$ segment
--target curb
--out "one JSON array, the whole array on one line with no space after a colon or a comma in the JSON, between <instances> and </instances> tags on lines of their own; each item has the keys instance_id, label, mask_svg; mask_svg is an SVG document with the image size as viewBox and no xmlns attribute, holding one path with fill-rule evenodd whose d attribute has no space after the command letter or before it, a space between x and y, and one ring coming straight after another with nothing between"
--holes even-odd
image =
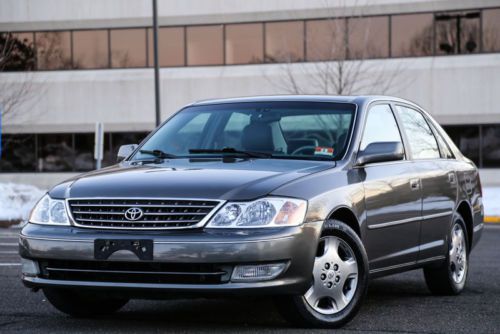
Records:
<instances>
[{"instance_id":1,"label":"curb","mask_svg":"<svg viewBox=\"0 0 500 334\"><path fill-rule=\"evenodd\" d=\"M485 216L484 218L484 222L487 223L500 223L500 216Z\"/></svg>"}]
</instances>

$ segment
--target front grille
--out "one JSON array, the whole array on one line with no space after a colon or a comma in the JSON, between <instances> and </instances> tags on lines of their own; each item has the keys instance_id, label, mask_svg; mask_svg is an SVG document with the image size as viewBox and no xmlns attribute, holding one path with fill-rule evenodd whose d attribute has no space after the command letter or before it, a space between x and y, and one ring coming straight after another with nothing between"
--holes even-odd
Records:
<instances>
[{"instance_id":1,"label":"front grille","mask_svg":"<svg viewBox=\"0 0 500 334\"><path fill-rule=\"evenodd\" d=\"M103 228L134 229L174 229L196 227L203 222L205 222L218 206L221 202L206 200L146 199L74 199L68 201L70 210L74 221L77 225L85 227ZM136 216L131 219L131 214L126 215L127 210L132 209L137 213L138 209L141 213L140 219Z\"/></svg>"},{"instance_id":2,"label":"front grille","mask_svg":"<svg viewBox=\"0 0 500 334\"><path fill-rule=\"evenodd\" d=\"M229 281L232 271L232 266L211 264L191 264L144 262L116 262L92 261L48 260L40 260L41 277L48 279L72 281L104 282L125 283L144 283L167 284L221 284Z\"/></svg>"}]
</instances>

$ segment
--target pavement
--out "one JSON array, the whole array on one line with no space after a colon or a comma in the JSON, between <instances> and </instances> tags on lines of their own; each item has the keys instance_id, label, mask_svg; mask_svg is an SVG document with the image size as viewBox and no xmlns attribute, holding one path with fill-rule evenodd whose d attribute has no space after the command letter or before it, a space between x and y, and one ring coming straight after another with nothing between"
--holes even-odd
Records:
<instances>
[{"instance_id":1,"label":"pavement","mask_svg":"<svg viewBox=\"0 0 500 334\"><path fill-rule=\"evenodd\" d=\"M20 269L17 251L17 229L0 229L0 333L64 333L71 332L94 333L142 333L146 332L179 333L195 332L238 333L331 333L327 330L295 329L282 320L270 299L255 298L239 299L201 299L157 301L134 300L113 316L97 319L73 319L58 312L46 301L42 293L34 293L23 287L20 281ZM500 333L500 225L494 224L485 226L482 240L472 253L470 261L470 271L467 287L461 295L440 297L430 295L426 288L422 272L418 270L375 280L371 282L367 298L360 312L354 320L337 333Z\"/></svg>"}]
</instances>

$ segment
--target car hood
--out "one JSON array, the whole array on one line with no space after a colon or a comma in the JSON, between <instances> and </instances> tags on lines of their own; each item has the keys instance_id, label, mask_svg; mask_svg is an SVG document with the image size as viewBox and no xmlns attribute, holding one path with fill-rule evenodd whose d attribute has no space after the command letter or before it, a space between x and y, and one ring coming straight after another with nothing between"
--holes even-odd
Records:
<instances>
[{"instance_id":1,"label":"car hood","mask_svg":"<svg viewBox=\"0 0 500 334\"><path fill-rule=\"evenodd\" d=\"M225 162L221 159L173 159L160 164L151 164L139 166L131 166L128 162L85 174L69 180L53 188L49 194L54 198L101 197L134 197L194 198L232 200L244 200L258 198L269 194L275 189L293 180L334 167L336 163L329 161L282 160L274 159L238 159L231 162ZM300 197L300 193L290 195Z\"/></svg>"}]
</instances>

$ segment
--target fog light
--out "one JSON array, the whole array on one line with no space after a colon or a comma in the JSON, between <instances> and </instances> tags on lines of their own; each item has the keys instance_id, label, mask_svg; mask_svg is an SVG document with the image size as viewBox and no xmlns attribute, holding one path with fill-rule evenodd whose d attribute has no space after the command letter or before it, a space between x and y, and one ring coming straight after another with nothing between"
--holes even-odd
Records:
<instances>
[{"instance_id":1,"label":"fog light","mask_svg":"<svg viewBox=\"0 0 500 334\"><path fill-rule=\"evenodd\" d=\"M22 259L22 274L25 276L36 276L40 273L38 265L36 261L26 259Z\"/></svg>"},{"instance_id":2,"label":"fog light","mask_svg":"<svg viewBox=\"0 0 500 334\"><path fill-rule=\"evenodd\" d=\"M240 265L236 266L233 272L232 276L231 281L236 282L251 282L271 280L275 278L285 270L287 266L287 263L269 263L271 264L248 265Z\"/></svg>"}]
</instances>

